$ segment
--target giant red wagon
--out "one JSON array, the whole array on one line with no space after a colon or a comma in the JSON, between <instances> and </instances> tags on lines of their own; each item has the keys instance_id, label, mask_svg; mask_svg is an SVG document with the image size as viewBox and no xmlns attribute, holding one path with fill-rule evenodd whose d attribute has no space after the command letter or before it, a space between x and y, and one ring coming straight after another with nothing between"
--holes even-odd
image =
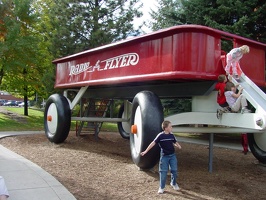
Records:
<instances>
[{"instance_id":1,"label":"giant red wagon","mask_svg":"<svg viewBox=\"0 0 266 200\"><path fill-rule=\"evenodd\" d=\"M55 87L64 89L64 95L54 94L48 99L45 110L45 131L49 140L56 143L62 142L67 138L71 120L79 121L78 133L80 133L85 124L93 124L95 133L99 132L102 122L117 122L120 134L126 138L130 138L132 159L141 168L151 168L156 164L159 154L155 153L156 148L143 158L139 155L161 130L160 125L164 118L171 120L175 131L190 132L236 133L249 132L250 147L254 155L262 162L266 162L266 138L265 134L266 122L266 98L264 92L265 86L265 55L266 45L243 37L207 27L196 25L183 25L162 30L149 34L107 45L58 59L52 62L56 65L56 76ZM251 51L241 59L241 67L244 73L240 79L244 89L243 93L254 108L254 112L243 115L236 113L226 113L218 120L215 114L218 107L215 100L216 96L214 88L218 75L224 73L226 49L240 46L248 45ZM192 112L175 114L171 116L163 116L163 109L160 99L167 98L185 98L192 99ZM124 100L118 117L106 116L106 112L111 109L113 100ZM71 111L79 103L82 111L79 116L71 116ZM196 128L187 124L192 125L200 124L213 125L210 127ZM130 134L130 129L133 124L136 129L135 134Z\"/></svg>"}]
</instances>

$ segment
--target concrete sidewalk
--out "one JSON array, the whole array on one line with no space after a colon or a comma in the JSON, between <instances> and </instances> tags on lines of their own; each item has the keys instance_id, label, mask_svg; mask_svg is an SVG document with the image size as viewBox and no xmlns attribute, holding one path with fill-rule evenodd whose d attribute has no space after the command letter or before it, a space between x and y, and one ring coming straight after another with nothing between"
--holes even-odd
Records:
<instances>
[{"instance_id":1,"label":"concrete sidewalk","mask_svg":"<svg viewBox=\"0 0 266 200\"><path fill-rule=\"evenodd\" d=\"M6 185L8 189L10 196L7 200L76 200L76 198L58 181L51 175L42 169L42 168L21 156L15 153L0 145L0 174L5 180ZM26 132L0 132L0 138L9 136L41 133L44 134L44 131L38 132L39 131L30 132L24 131Z\"/></svg>"}]
</instances>

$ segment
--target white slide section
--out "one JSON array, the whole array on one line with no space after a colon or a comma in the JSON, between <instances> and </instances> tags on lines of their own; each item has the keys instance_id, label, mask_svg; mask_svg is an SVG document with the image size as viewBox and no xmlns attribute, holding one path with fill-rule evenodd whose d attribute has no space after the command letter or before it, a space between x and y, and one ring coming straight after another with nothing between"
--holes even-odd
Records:
<instances>
[{"instance_id":1,"label":"white slide section","mask_svg":"<svg viewBox=\"0 0 266 200\"><path fill-rule=\"evenodd\" d=\"M237 82L234 78L232 78L232 82L235 84L239 84L243 89L242 93L246 98L256 109L256 113L260 113L264 115L266 115L266 94L253 82L243 73L242 74Z\"/></svg>"},{"instance_id":2,"label":"white slide section","mask_svg":"<svg viewBox=\"0 0 266 200\"><path fill-rule=\"evenodd\" d=\"M255 113L260 117L256 117L256 119L257 125L264 129L266 128L266 94L250 79L243 73L242 74L237 82L232 76L232 81L235 85L237 84L241 85L238 87L243 87L243 89L242 93L246 98L252 105L256 110Z\"/></svg>"}]
</instances>

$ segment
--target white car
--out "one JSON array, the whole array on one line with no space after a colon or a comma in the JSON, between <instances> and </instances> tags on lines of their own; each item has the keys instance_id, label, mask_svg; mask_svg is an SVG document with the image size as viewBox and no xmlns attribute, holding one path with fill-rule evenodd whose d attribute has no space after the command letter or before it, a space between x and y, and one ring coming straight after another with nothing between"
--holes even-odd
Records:
<instances>
[{"instance_id":1,"label":"white car","mask_svg":"<svg viewBox=\"0 0 266 200\"><path fill-rule=\"evenodd\" d=\"M20 102L18 105L18 107L24 107L25 103L24 105L24 102ZM28 106L30 106L30 102L28 100Z\"/></svg>"},{"instance_id":2,"label":"white car","mask_svg":"<svg viewBox=\"0 0 266 200\"><path fill-rule=\"evenodd\" d=\"M22 102L18 104L18 107L24 107L24 102Z\"/></svg>"}]
</instances>

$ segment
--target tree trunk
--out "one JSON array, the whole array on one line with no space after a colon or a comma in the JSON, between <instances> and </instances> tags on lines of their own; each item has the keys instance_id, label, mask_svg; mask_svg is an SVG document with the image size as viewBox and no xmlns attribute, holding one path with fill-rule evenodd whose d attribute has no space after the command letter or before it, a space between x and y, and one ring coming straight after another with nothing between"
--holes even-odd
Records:
<instances>
[{"instance_id":1,"label":"tree trunk","mask_svg":"<svg viewBox=\"0 0 266 200\"><path fill-rule=\"evenodd\" d=\"M27 87L25 86L24 102L24 115L27 116L28 116L28 100L27 91Z\"/></svg>"}]
</instances>

